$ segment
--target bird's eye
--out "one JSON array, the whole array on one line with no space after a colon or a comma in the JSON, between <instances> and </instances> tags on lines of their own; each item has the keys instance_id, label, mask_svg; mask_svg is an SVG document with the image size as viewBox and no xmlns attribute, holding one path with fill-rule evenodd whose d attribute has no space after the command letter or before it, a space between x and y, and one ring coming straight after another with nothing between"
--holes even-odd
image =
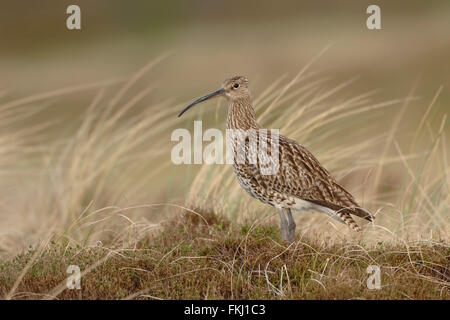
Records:
<instances>
[{"instance_id":1,"label":"bird's eye","mask_svg":"<svg viewBox=\"0 0 450 320\"><path fill-rule=\"evenodd\" d=\"M236 82L233 86L234 88L238 88L239 86L238 82L237 84Z\"/></svg>"}]
</instances>

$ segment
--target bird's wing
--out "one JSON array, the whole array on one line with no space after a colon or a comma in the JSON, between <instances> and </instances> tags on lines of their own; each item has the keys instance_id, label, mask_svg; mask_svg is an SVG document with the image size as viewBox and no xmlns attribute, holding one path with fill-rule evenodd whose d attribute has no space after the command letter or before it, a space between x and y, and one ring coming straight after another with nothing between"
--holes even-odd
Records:
<instances>
[{"instance_id":1,"label":"bird's wing","mask_svg":"<svg viewBox=\"0 0 450 320\"><path fill-rule=\"evenodd\" d=\"M259 178L264 180L264 183L270 186L275 191L291 195L310 202L344 213L350 213L368 220L372 221L373 218L370 213L360 207L352 195L340 185L308 150L293 140L280 135L279 138L279 170L277 174L267 175L260 175Z\"/></svg>"}]
</instances>

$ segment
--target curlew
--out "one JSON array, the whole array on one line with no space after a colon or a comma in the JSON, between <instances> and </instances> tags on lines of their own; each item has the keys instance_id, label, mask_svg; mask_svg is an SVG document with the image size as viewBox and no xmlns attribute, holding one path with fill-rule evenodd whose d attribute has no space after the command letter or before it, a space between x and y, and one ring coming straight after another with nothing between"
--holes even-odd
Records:
<instances>
[{"instance_id":1,"label":"curlew","mask_svg":"<svg viewBox=\"0 0 450 320\"><path fill-rule=\"evenodd\" d=\"M229 141L228 131L247 132L246 139L231 139L235 157L240 152L251 154L251 150L256 150L250 140L255 137L257 147L261 139L265 139L267 147L276 146L278 151L270 154L276 156L274 161L264 161L260 156L260 149L256 161L249 161L250 156L243 161L233 161L233 170L240 185L253 197L276 208L279 214L282 240L293 243L296 225L291 210L296 210L301 212L310 211L318 211L326 214L356 231L362 230L350 215L358 216L372 222L373 217L369 212L360 207L353 196L339 184L307 149L295 141L280 135L269 134L257 123L247 80L244 76L235 76L224 81L221 88L196 100L183 109L178 118L194 105L211 98L221 96L226 97L229 103L227 121L227 145ZM271 164L277 169L267 174L267 163ZM268 158L268 152L264 156ZM264 135L259 133L264 131Z\"/></svg>"}]
</instances>

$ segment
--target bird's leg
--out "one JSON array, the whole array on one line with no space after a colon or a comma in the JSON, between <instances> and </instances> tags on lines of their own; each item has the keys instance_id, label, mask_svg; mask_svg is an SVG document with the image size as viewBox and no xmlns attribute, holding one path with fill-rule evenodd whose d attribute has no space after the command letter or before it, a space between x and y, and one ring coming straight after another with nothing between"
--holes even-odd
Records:
<instances>
[{"instance_id":1,"label":"bird's leg","mask_svg":"<svg viewBox=\"0 0 450 320\"><path fill-rule=\"evenodd\" d=\"M287 236L288 222L283 212L283 210L284 209L280 208L276 210L278 210L280 216L280 220L281 236L283 241L285 241L287 240Z\"/></svg>"},{"instance_id":2,"label":"bird's leg","mask_svg":"<svg viewBox=\"0 0 450 320\"><path fill-rule=\"evenodd\" d=\"M288 227L288 239L289 243L292 243L294 239L296 225L293 217L291 211L291 209L287 208L286 210L289 222Z\"/></svg>"}]
</instances>

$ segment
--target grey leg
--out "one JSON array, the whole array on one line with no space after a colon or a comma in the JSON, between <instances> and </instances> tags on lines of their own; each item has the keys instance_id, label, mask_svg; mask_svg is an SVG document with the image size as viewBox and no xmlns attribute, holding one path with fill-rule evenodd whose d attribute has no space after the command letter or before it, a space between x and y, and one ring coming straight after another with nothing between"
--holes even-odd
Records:
<instances>
[{"instance_id":1,"label":"grey leg","mask_svg":"<svg viewBox=\"0 0 450 320\"><path fill-rule=\"evenodd\" d=\"M287 236L288 222L283 212L283 209L281 208L279 209L277 209L279 213L280 217L280 224L282 240L285 241L287 240Z\"/></svg>"},{"instance_id":2,"label":"grey leg","mask_svg":"<svg viewBox=\"0 0 450 320\"><path fill-rule=\"evenodd\" d=\"M288 239L289 243L292 243L294 239L296 225L294 220L290 208L286 209L286 210L289 222L288 227Z\"/></svg>"}]
</instances>

